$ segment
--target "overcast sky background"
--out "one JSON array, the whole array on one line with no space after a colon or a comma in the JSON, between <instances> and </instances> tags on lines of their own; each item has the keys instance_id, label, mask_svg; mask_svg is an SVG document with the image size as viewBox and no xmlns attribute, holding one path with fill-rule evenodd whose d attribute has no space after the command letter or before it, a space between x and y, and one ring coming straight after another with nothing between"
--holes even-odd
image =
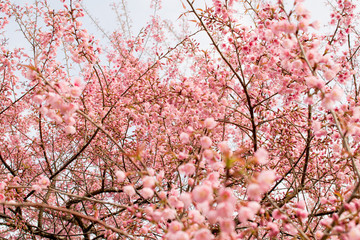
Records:
<instances>
[{"instance_id":1,"label":"overcast sky background","mask_svg":"<svg viewBox=\"0 0 360 240\"><path fill-rule=\"evenodd\" d=\"M98 1L94 0L83 0L83 5L87 10L90 15L97 19L101 26L108 31L115 30L118 26L116 20L116 15L112 10L110 6L113 2L119 2L121 1L107 0ZM135 35L144 27L149 20L151 15L154 14L154 9L150 8L151 0L127 0L127 8L132 24L132 30ZM181 14L185 11L181 2L182 1L186 7L188 7L185 0L162 0L162 8L155 13L162 18L171 21L175 26L181 24L181 20L178 19ZM329 20L330 11L329 6L325 5L326 0L305 0L304 4L311 13L312 20L319 20L322 25L326 25ZM203 7L205 2L213 2L208 0L196 0L195 3L199 6ZM87 16L88 23L86 20L85 24L91 29L97 29ZM289 0L285 0L285 2L289 2Z\"/></svg>"},{"instance_id":2,"label":"overcast sky background","mask_svg":"<svg viewBox=\"0 0 360 240\"><path fill-rule=\"evenodd\" d=\"M84 27L88 29L89 32L99 38L103 35L90 17L91 16L106 33L110 33L119 28L119 24L117 20L116 15L111 6L114 2L118 4L122 1L119 0L83 0L82 5L87 11L89 15L82 19ZM150 8L151 0L126 0L127 4L127 11L131 20L132 33L135 37L143 27L150 21L151 17L154 13L154 8ZM162 19L167 20L174 24L175 31L179 32L182 21L178 19L180 15L186 11L181 2L189 9L185 0L162 0L162 8L155 13ZM329 6L325 4L326 0L305 0L305 5L312 15L312 20L319 20L322 26L328 24L330 12ZM16 23L11 22L6 29L6 34L9 38L9 43L10 47L23 47L28 45L22 35L19 31L13 31L17 28ZM204 33L197 36L197 40L206 48L209 43L209 41ZM48 3L56 9L62 6L61 0L48 0ZM194 0L198 7L204 8L204 2L213 2L210 0ZM35 2L28 0L12 0L12 2L22 4ZM291 0L285 0L285 4L293 1ZM323 32L327 28L321 28ZM247 24L245 19L243 24ZM195 26L191 22L190 25Z\"/></svg>"}]
</instances>

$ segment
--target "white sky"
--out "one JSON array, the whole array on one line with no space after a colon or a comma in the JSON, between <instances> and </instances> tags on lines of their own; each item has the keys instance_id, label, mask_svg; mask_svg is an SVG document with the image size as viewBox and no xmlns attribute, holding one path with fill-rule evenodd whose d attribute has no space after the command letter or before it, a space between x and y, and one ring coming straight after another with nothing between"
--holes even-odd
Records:
<instances>
[{"instance_id":1,"label":"white sky","mask_svg":"<svg viewBox=\"0 0 360 240\"><path fill-rule=\"evenodd\" d=\"M115 12L111 9L111 4L115 2L118 3L122 1L118 0L83 0L82 3L92 17L96 19L100 27L104 29L108 33L110 33L119 27ZM126 0L128 7L128 12L130 16L133 35L137 35L150 19L150 16L154 13L154 9L150 8L151 0ZM170 20L179 32L179 26L182 22L178 18L185 10L181 2L182 1L187 8L186 0L162 0L162 9L155 13L163 19ZM325 0L305 0L305 5L311 12L312 20L319 20L323 26L329 21L329 16L330 14L329 7L324 4ZM24 47L26 43L20 32L14 32L13 30L18 27L12 22L6 29L9 40L10 47ZM83 23L90 33L98 37L102 35L88 16L83 17ZM56 8L62 5L59 0L48 0L48 3ZM207 37L203 34L198 37L199 42L205 44L209 43ZM195 0L197 6L204 8L204 2L213 2L210 0ZM35 0L12 0L12 2L23 4L24 3L31 4ZM287 3L293 0L283 0Z\"/></svg>"},{"instance_id":2,"label":"white sky","mask_svg":"<svg viewBox=\"0 0 360 240\"><path fill-rule=\"evenodd\" d=\"M111 3L121 1L107 0L98 1L96 0L83 0L83 4L91 15L98 19L100 24L104 29L111 30L116 28L116 16L110 7ZM150 19L150 15L154 13L154 9L150 9L151 0L127 0L129 14L132 21L132 29L134 34L137 34L140 30ZM186 1L184 0L162 0L162 9L155 14L161 16L161 18L170 20L171 22L180 24L178 17L185 11L180 1L182 1L187 8ZM319 20L324 26L329 20L329 7L325 5L326 0L305 0L305 5L311 13L313 20ZM208 0L196 0L195 3L199 6L203 7L205 2L212 2Z\"/></svg>"}]
</instances>

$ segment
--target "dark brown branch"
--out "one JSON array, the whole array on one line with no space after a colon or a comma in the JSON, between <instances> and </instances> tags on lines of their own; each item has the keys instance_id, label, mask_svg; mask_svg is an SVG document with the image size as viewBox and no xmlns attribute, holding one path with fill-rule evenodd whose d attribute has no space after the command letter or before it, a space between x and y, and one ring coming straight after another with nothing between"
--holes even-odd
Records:
<instances>
[{"instance_id":1,"label":"dark brown branch","mask_svg":"<svg viewBox=\"0 0 360 240\"><path fill-rule=\"evenodd\" d=\"M13 176L16 176L16 174L14 170L9 166L3 158L1 154L0 155L0 159L3 164L6 168L7 169L8 169Z\"/></svg>"}]
</instances>

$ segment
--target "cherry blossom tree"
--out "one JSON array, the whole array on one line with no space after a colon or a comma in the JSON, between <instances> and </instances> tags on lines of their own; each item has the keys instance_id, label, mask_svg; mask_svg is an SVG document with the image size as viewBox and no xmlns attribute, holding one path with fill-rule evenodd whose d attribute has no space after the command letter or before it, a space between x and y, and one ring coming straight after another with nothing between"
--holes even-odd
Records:
<instances>
[{"instance_id":1,"label":"cherry blossom tree","mask_svg":"<svg viewBox=\"0 0 360 240\"><path fill-rule=\"evenodd\" d=\"M195 29L186 27L181 34L174 33L168 23L155 15L139 34L133 36L123 29L101 37L91 34L82 23L86 14L81 1L60 1L62 6L54 8L47 0L39 0L31 4L17 4L9 0L1 0L0 115L0 239L167 239L171 240L252 239L360 239L360 181L359 162L360 118L358 68L360 41L357 27L358 14L355 1L347 0L328 1L330 21L326 30L312 19L302 0L287 1L213 0L200 9L197 1L183 0L184 13L179 17L189 24L195 24ZM26 45L14 48L7 40L15 25ZM206 35L211 47L204 47L199 43L198 34ZM153 1L154 9L161 8L161 1ZM242 21L245 15L251 18L251 22Z\"/></svg>"}]
</instances>

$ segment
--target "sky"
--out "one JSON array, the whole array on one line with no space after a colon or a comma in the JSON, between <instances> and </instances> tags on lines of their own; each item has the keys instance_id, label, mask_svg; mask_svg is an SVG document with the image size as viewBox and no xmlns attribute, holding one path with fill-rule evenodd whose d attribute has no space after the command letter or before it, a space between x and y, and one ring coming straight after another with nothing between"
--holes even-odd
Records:
<instances>
[{"instance_id":1,"label":"sky","mask_svg":"<svg viewBox=\"0 0 360 240\"><path fill-rule=\"evenodd\" d=\"M83 20L83 25L93 34L98 38L103 35L99 29L99 27L108 34L109 34L116 29L119 29L119 23L116 16L115 11L113 11L111 5L115 2L119 4L122 0L82 0L82 6L86 9L87 13ZM127 4L127 11L129 15L132 35L136 36L151 18L154 13L154 9L150 7L152 0L124 0ZM181 33L180 25L183 24L181 19L179 17L185 10L182 3L182 1L187 8L186 0L162 0L162 8L155 13L164 20L168 20L173 24L176 31ZM324 4L325 0L305 0L304 4L310 11L312 16L312 20L319 20L322 25L325 25L329 20L329 7ZM7 27L7 35L9 35L10 43L10 47L19 47L24 46L25 41L19 32L14 32L16 25L13 23ZM203 46L205 49L210 42L204 34L200 34L196 39L202 44L208 44ZM59 0L48 0L48 3L56 8L57 8L63 4ZM205 2L213 2L210 0L194 0L198 7L204 8ZM19 3L29 3L34 2L29 0L12 0L12 2ZM291 0L283 0L286 2L293 1ZM93 23L95 19L97 26ZM246 20L243 21L246 25ZM194 26L191 22L190 25Z\"/></svg>"},{"instance_id":2,"label":"sky","mask_svg":"<svg viewBox=\"0 0 360 240\"><path fill-rule=\"evenodd\" d=\"M116 27L116 20L114 23L116 16L111 9L110 5L115 0L103 0L99 3L101 1L91 0L83 0L83 6L87 9L89 14L97 19L102 27L109 29ZM154 12L155 10L150 8L151 0L127 0L128 10L132 22L132 26L134 33L139 32L142 27L149 21L150 17ZM185 11L181 2L183 2L186 7L186 0L162 0L162 7L156 14L162 17L163 19L167 19L175 23L179 22L178 17ZM327 23L329 19L329 7L325 5L326 0L305 0L304 3L306 7L310 10L313 19L318 20L323 24ZM196 0L195 3L202 7L205 2L212 2L208 0ZM120 3L120 0L115 1Z\"/></svg>"}]
</instances>

